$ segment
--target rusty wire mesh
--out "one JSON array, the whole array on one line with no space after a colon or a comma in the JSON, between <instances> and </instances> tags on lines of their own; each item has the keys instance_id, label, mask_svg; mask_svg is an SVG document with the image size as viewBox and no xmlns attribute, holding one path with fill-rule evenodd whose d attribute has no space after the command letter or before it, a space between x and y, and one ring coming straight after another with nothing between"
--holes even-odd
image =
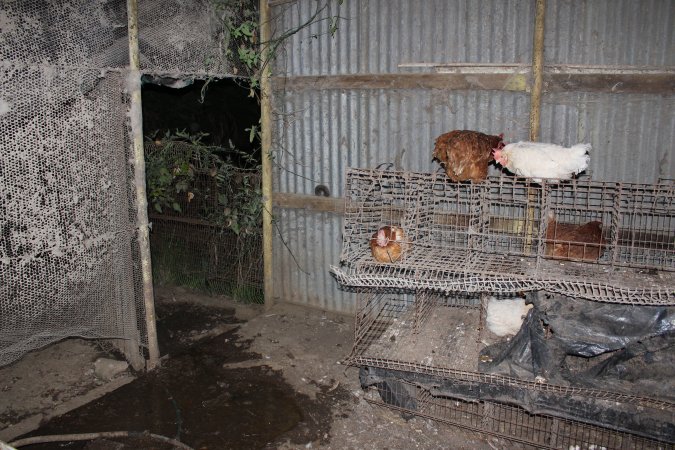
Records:
<instances>
[{"instance_id":1,"label":"rusty wire mesh","mask_svg":"<svg viewBox=\"0 0 675 450\"><path fill-rule=\"evenodd\" d=\"M520 444L522 448L543 449L566 449L645 450L649 449L662 450L675 448L670 443L594 425L543 414L532 414L519 407L491 401L470 401L433 395L429 390L404 380L388 383L386 390L379 386L369 387L365 399L371 403L396 410L404 414L421 416L453 426L507 439Z\"/></svg>"},{"instance_id":2,"label":"rusty wire mesh","mask_svg":"<svg viewBox=\"0 0 675 450\"><path fill-rule=\"evenodd\" d=\"M511 293L521 291L544 289L553 292L606 302L645 304L672 304L675 300L675 186L672 181L653 185L581 181L536 184L509 177L491 178L481 183L453 183L444 175L358 169L350 169L347 174L343 248L340 266L330 267L340 283L347 286L420 290ZM409 249L397 263L378 263L371 255L368 243L374 231L384 225L399 225L405 230ZM594 224L598 229L594 234L586 229Z\"/></svg>"},{"instance_id":3,"label":"rusty wire mesh","mask_svg":"<svg viewBox=\"0 0 675 450\"><path fill-rule=\"evenodd\" d=\"M543 290L593 301L650 305L671 305L675 303L675 217L673 182L649 185L577 181L535 184L509 177L491 178L481 183L453 183L441 174L352 169L347 172L346 203L341 266L331 268L341 285L358 291L354 347L346 362L374 372L369 400L402 411L506 438L538 448L672 448L672 442L661 442L664 435L652 436L616 421L595 420L591 412L598 408L608 411L651 411L658 421L675 415L675 403L642 386L605 390L573 382L555 383L478 371L483 350L500 339L484 330L486 295L509 297L524 290ZM404 228L406 249L398 263L380 263L372 257L369 242L374 231L387 224ZM494 395L502 390L520 398L550 402L548 412L528 410L529 401L508 404ZM582 405L572 421L562 404L569 401ZM394 377L385 383L381 377Z\"/></svg>"},{"instance_id":4,"label":"rusty wire mesh","mask_svg":"<svg viewBox=\"0 0 675 450\"><path fill-rule=\"evenodd\" d=\"M620 388L600 389L568 380L564 382L544 382L507 375L481 372L478 367L485 348L503 340L484 329L483 298L471 293L456 293L449 295L434 291L426 291L415 294L396 291L364 290L357 295L354 346L345 363L387 374L390 379L385 386L378 382L370 392L370 401L407 413L412 413L454 425L503 437L539 448L560 448L562 444L623 449L636 448L673 448L675 436L662 421L671 423L675 413L675 400L656 393L652 385L626 379ZM625 415L650 414L660 424L649 430L623 424L621 420ZM566 364L581 372L597 362L590 359L569 356ZM574 405L574 421L570 416L569 405Z\"/></svg>"}]
</instances>

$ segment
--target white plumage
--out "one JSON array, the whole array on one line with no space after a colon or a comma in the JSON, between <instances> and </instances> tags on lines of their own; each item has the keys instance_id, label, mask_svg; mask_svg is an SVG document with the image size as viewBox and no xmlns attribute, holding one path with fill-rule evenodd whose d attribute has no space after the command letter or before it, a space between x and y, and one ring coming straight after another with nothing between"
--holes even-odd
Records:
<instances>
[{"instance_id":1,"label":"white plumage","mask_svg":"<svg viewBox=\"0 0 675 450\"><path fill-rule=\"evenodd\" d=\"M535 183L545 179L568 179L577 174L584 171L588 166L590 158L588 152L592 149L591 144L581 143L568 148L550 143L528 142L510 143L503 148L494 150L494 157L495 161L516 175L534 179Z\"/></svg>"},{"instance_id":2,"label":"white plumage","mask_svg":"<svg viewBox=\"0 0 675 450\"><path fill-rule=\"evenodd\" d=\"M491 296L488 300L487 307L486 321L488 329L497 336L504 336L515 335L521 328L524 318L533 306L532 304L525 305L525 300L521 298L509 299L498 299Z\"/></svg>"}]
</instances>

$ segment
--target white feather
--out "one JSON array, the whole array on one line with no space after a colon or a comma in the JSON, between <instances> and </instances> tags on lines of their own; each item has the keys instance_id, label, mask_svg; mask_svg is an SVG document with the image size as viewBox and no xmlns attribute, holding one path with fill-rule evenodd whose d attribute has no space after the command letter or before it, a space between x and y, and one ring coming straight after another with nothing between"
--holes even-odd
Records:
<instances>
[{"instance_id":1,"label":"white feather","mask_svg":"<svg viewBox=\"0 0 675 450\"><path fill-rule=\"evenodd\" d=\"M549 143L529 142L517 142L505 146L501 152L507 159L505 167L510 171L517 175L533 179L538 182L543 178L558 179L567 179L585 170L588 166L590 158L588 152L592 149L591 144L577 144L568 148Z\"/></svg>"},{"instance_id":2,"label":"white feather","mask_svg":"<svg viewBox=\"0 0 675 450\"><path fill-rule=\"evenodd\" d=\"M533 306L532 304L526 305L524 299L520 298L512 299L498 299L489 297L487 307L486 322L489 330L497 336L515 335L521 328L524 318Z\"/></svg>"}]
</instances>

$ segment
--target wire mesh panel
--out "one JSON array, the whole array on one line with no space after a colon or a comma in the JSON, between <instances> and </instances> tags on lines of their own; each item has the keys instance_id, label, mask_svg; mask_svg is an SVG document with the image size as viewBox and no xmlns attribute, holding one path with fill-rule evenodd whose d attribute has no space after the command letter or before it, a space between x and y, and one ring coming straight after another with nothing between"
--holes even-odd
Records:
<instances>
[{"instance_id":1,"label":"wire mesh panel","mask_svg":"<svg viewBox=\"0 0 675 450\"><path fill-rule=\"evenodd\" d=\"M157 284L183 286L215 294L229 295L238 300L257 303L263 303L262 243L260 211L258 197L261 179L259 171L240 169L213 156L210 152L223 150L181 141L167 141L159 142L147 141L145 145L149 172L157 168L162 171L173 170L180 166L190 166L188 171L192 174L163 187L171 192L170 204L174 202L174 208L164 207L160 212L155 209L150 215L152 221L151 242L153 261L153 279ZM175 194L176 187L181 182L183 186L181 193ZM156 182L158 177L149 178L150 185ZM154 203L159 210L160 203Z\"/></svg>"},{"instance_id":2,"label":"wire mesh panel","mask_svg":"<svg viewBox=\"0 0 675 450\"><path fill-rule=\"evenodd\" d=\"M4 63L0 68L3 97L8 106L0 120L0 257L0 309L4 326L0 330L0 365L10 362L29 350L69 336L129 339L141 345L146 339L140 335L138 322L143 320L135 288L132 242L135 237L135 217L130 214L130 187L125 125L127 107L121 94L124 90L124 77L120 74L111 72L102 77L99 70L34 67L17 67Z\"/></svg>"},{"instance_id":3,"label":"wire mesh panel","mask_svg":"<svg viewBox=\"0 0 675 450\"><path fill-rule=\"evenodd\" d=\"M373 386L366 392L366 401L399 411L405 416L415 415L428 418L454 426L504 438L522 445L526 448L575 449L600 449L613 450L652 449L657 450L674 448L673 444L628 433L543 414L532 414L521 408L501 403L486 401L471 401L443 396L433 395L429 390L404 380L391 379Z\"/></svg>"},{"instance_id":4,"label":"wire mesh panel","mask_svg":"<svg viewBox=\"0 0 675 450\"><path fill-rule=\"evenodd\" d=\"M211 223L195 220L182 220L178 217L160 216L152 216L151 246L153 255L153 280L159 285L182 286L214 294L227 295L244 302L262 303L263 298L262 247L261 236L257 234L247 235L237 235L231 231L223 230Z\"/></svg>"},{"instance_id":5,"label":"wire mesh panel","mask_svg":"<svg viewBox=\"0 0 675 450\"><path fill-rule=\"evenodd\" d=\"M138 83L139 74L129 75L126 69L129 59L126 2L118 0L30 1L1 2L0 9L0 196L0 352L0 366L12 362L26 352L69 336L123 340L132 363L142 363L142 349L147 343L134 203L133 168L130 154L128 88ZM159 72L180 78L195 73L228 74L223 37L223 18L242 12L215 8L207 1L159 0L139 3L141 66L148 74Z\"/></svg>"},{"instance_id":6,"label":"wire mesh panel","mask_svg":"<svg viewBox=\"0 0 675 450\"><path fill-rule=\"evenodd\" d=\"M454 183L442 174L419 174L404 172L350 169L347 174L347 198L341 266L331 268L339 282L350 286L423 290L511 293L519 291L544 289L565 294L573 294L589 299L621 303L670 304L675 301L675 212L672 182L654 185L624 184L572 180L558 183L533 183L509 177L490 178L483 183ZM379 263L371 254L369 243L374 232L385 225L394 225L404 229L406 250L399 261Z\"/></svg>"}]
</instances>

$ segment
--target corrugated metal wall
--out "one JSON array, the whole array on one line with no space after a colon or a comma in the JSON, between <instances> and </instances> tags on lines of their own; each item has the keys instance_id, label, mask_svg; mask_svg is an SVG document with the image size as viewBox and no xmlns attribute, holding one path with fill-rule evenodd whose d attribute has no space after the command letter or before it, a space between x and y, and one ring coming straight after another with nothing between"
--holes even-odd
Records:
<instances>
[{"instance_id":1,"label":"corrugated metal wall","mask_svg":"<svg viewBox=\"0 0 675 450\"><path fill-rule=\"evenodd\" d=\"M309 76L327 76L431 73L431 67L398 67L407 63L531 63L534 18L534 1L402 0L346 0L338 12L343 19L334 38L328 34L328 20L303 29L288 41L275 65L274 103L277 113L273 142L276 164L274 192L313 196L316 185L327 185L332 197L342 197L346 167L371 167L390 162L398 169L433 172L439 167L430 160L435 137L453 129L474 129L491 133L504 133L507 141L527 139L529 123L529 94L523 91L357 88L326 89L284 88L284 81ZM594 148L589 172L594 179L651 182L664 178L675 178L673 93L545 92L542 108L541 140L565 144L591 142ZM592 0L549 0L546 9L545 64L632 65L672 69L675 64L675 1ZM274 249L274 292L279 299L342 312L354 311L354 294L343 292L328 272L329 265L338 263L341 247L341 215L303 209L275 208L277 230ZM274 7L276 32L300 26L315 10L317 1L299 0Z\"/></svg>"}]
</instances>

